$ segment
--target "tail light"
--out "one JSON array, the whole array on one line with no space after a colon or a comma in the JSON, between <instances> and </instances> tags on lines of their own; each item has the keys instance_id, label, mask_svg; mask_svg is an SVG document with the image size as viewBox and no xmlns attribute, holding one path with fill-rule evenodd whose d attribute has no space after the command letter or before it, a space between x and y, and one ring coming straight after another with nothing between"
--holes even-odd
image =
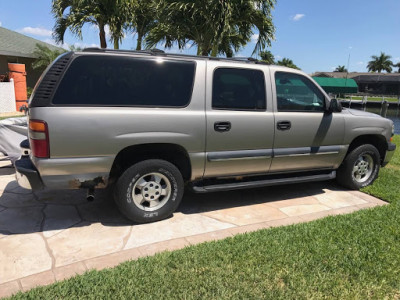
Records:
<instances>
[{"instance_id":1,"label":"tail light","mask_svg":"<svg viewBox=\"0 0 400 300\"><path fill-rule=\"evenodd\" d=\"M32 153L35 157L42 158L50 158L49 140L48 127L46 122L39 120L29 120L29 129L30 145Z\"/></svg>"}]
</instances>

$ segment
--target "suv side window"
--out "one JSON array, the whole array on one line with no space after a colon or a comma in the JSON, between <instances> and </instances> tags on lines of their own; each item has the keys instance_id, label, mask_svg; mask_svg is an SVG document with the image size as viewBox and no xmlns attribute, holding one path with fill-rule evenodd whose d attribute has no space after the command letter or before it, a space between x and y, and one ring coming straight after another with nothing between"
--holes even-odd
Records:
<instances>
[{"instance_id":1,"label":"suv side window","mask_svg":"<svg viewBox=\"0 0 400 300\"><path fill-rule=\"evenodd\" d=\"M59 105L86 105L109 106L140 106L171 107L183 107L188 105L191 99L195 69L195 62L185 61L157 60L124 56L99 56L81 56L74 59L60 83L52 102Z\"/></svg>"},{"instance_id":2,"label":"suv side window","mask_svg":"<svg viewBox=\"0 0 400 300\"><path fill-rule=\"evenodd\" d=\"M259 70L247 69L223 68L219 68L214 71L212 91L212 108L215 109L238 110L261 110L265 111L266 107L265 82L263 72Z\"/></svg>"},{"instance_id":3,"label":"suv side window","mask_svg":"<svg viewBox=\"0 0 400 300\"><path fill-rule=\"evenodd\" d=\"M325 100L324 96L318 88L307 78L301 75L283 72L276 72L275 77L277 100L278 111L324 111L325 105Z\"/></svg>"}]
</instances>

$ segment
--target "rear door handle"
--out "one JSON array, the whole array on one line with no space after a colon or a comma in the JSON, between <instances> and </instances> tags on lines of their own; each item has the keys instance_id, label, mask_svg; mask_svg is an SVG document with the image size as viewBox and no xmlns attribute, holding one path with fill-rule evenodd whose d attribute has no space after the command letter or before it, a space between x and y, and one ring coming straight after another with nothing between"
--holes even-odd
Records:
<instances>
[{"instance_id":1,"label":"rear door handle","mask_svg":"<svg viewBox=\"0 0 400 300\"><path fill-rule=\"evenodd\" d=\"M290 130L291 128L291 122L289 121L281 121L277 122L277 129L280 130L284 131L285 130Z\"/></svg>"},{"instance_id":2,"label":"rear door handle","mask_svg":"<svg viewBox=\"0 0 400 300\"><path fill-rule=\"evenodd\" d=\"M224 121L220 122L215 122L214 125L214 130L218 132L222 132L229 131L231 128L231 123L228 121Z\"/></svg>"}]
</instances>

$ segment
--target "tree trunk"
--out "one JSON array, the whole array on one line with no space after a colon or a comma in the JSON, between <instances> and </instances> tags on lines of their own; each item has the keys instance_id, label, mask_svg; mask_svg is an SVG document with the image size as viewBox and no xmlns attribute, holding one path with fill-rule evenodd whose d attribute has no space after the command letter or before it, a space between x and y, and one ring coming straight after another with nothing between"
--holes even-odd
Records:
<instances>
[{"instance_id":1,"label":"tree trunk","mask_svg":"<svg viewBox=\"0 0 400 300\"><path fill-rule=\"evenodd\" d=\"M136 50L142 50L142 42L143 36L142 34L138 32L137 43Z\"/></svg>"},{"instance_id":2,"label":"tree trunk","mask_svg":"<svg viewBox=\"0 0 400 300\"><path fill-rule=\"evenodd\" d=\"M202 49L201 54L203 56L208 56L209 55L209 51L205 49Z\"/></svg>"},{"instance_id":3,"label":"tree trunk","mask_svg":"<svg viewBox=\"0 0 400 300\"><path fill-rule=\"evenodd\" d=\"M113 43L114 41L114 49L119 49L119 43L118 39L114 39Z\"/></svg>"},{"instance_id":4,"label":"tree trunk","mask_svg":"<svg viewBox=\"0 0 400 300\"><path fill-rule=\"evenodd\" d=\"M218 45L219 44L215 43L212 48L211 55L212 57L216 57L218 53Z\"/></svg>"},{"instance_id":5,"label":"tree trunk","mask_svg":"<svg viewBox=\"0 0 400 300\"><path fill-rule=\"evenodd\" d=\"M99 29L100 44L101 48L107 48L106 37L104 26L104 23L100 22L98 23Z\"/></svg>"}]
</instances>

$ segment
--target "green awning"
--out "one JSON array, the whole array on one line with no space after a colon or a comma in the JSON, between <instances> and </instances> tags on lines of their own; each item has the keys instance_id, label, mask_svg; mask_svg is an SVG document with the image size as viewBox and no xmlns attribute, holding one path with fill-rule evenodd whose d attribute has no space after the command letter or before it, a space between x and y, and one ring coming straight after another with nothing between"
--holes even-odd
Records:
<instances>
[{"instance_id":1,"label":"green awning","mask_svg":"<svg viewBox=\"0 0 400 300\"><path fill-rule=\"evenodd\" d=\"M353 79L349 78L341 78L319 77L313 77L314 80L328 93L338 94L341 93L357 93L358 89L357 83Z\"/></svg>"}]
</instances>

